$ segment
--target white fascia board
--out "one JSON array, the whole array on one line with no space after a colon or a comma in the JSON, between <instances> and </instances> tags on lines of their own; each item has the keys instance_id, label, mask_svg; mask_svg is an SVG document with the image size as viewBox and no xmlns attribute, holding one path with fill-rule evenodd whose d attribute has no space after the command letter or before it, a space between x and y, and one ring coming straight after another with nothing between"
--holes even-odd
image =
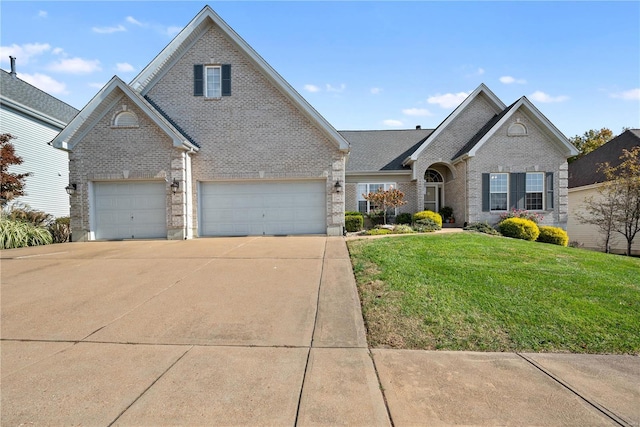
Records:
<instances>
[{"instance_id":1,"label":"white fascia board","mask_svg":"<svg viewBox=\"0 0 640 427\"><path fill-rule=\"evenodd\" d=\"M433 140L448 127L448 126L461 112L465 110L470 103L483 92L492 103L493 103L495 108L501 111L505 109L506 105L482 82L444 121L432 132L420 147L408 158L403 163L403 165L407 164L411 161L416 161L420 155Z\"/></svg>"},{"instance_id":2,"label":"white fascia board","mask_svg":"<svg viewBox=\"0 0 640 427\"><path fill-rule=\"evenodd\" d=\"M6 105L8 107L21 113L55 127L61 130L65 127L66 123L57 119L47 115L6 97L0 95L0 104Z\"/></svg>"},{"instance_id":3,"label":"white fascia board","mask_svg":"<svg viewBox=\"0 0 640 427\"><path fill-rule=\"evenodd\" d=\"M359 171L345 172L345 176L373 175L390 176L397 175L411 175L412 170L400 171L394 171L396 170L388 171L382 171L379 170L375 171Z\"/></svg>"},{"instance_id":4,"label":"white fascia board","mask_svg":"<svg viewBox=\"0 0 640 427\"><path fill-rule=\"evenodd\" d=\"M602 182L598 182L600 183L597 183L575 187L568 188L568 192L570 193L589 190L596 189L600 188L604 183Z\"/></svg>"},{"instance_id":5,"label":"white fascia board","mask_svg":"<svg viewBox=\"0 0 640 427\"><path fill-rule=\"evenodd\" d=\"M180 45L187 40L205 19L210 19L216 25L243 51L247 54L250 59L280 91L292 101L308 118L317 123L321 131L332 140L340 150L345 153L349 151L349 144L326 119L322 116L291 86L245 41L218 15L207 5L145 69L131 82L131 86L137 91L143 85L145 80L158 72L157 68L163 66L164 62L179 49Z\"/></svg>"}]
</instances>

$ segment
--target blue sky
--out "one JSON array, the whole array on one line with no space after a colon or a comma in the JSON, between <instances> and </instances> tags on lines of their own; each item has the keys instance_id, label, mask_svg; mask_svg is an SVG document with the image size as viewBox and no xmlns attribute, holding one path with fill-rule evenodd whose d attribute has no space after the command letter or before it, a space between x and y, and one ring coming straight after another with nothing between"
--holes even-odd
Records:
<instances>
[{"instance_id":1,"label":"blue sky","mask_svg":"<svg viewBox=\"0 0 640 427\"><path fill-rule=\"evenodd\" d=\"M525 95L568 137L606 126L618 135L623 127L640 128L640 1L613 2L510 2L506 1L448 2L210 2L210 6L337 129L360 129L435 128L479 83L484 83L508 105ZM0 67L9 71L9 55L17 57L18 76L75 107L81 109L114 74L129 83L207 3L202 1L16 2L3 0L0 4Z\"/></svg>"}]
</instances>

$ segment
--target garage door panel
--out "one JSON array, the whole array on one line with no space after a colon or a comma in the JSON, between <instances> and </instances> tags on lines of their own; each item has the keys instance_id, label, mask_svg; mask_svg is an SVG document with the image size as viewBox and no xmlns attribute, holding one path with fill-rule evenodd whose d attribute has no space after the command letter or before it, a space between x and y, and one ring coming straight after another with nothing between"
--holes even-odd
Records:
<instances>
[{"instance_id":1,"label":"garage door panel","mask_svg":"<svg viewBox=\"0 0 640 427\"><path fill-rule=\"evenodd\" d=\"M101 239L159 238L166 238L166 186L164 182L102 182L94 183L95 226L96 238Z\"/></svg>"},{"instance_id":2,"label":"garage door panel","mask_svg":"<svg viewBox=\"0 0 640 427\"><path fill-rule=\"evenodd\" d=\"M294 182L289 181L277 181L279 182L221 183L200 183L200 234L204 236L211 235L244 235L313 234L326 232L326 183L322 181Z\"/></svg>"}]
</instances>

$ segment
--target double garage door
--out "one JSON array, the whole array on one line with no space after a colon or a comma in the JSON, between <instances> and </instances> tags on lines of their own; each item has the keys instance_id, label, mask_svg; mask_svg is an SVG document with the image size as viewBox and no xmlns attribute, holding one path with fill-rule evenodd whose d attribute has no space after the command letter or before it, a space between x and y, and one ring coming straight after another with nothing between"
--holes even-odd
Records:
<instances>
[{"instance_id":1,"label":"double garage door","mask_svg":"<svg viewBox=\"0 0 640 427\"><path fill-rule=\"evenodd\" d=\"M326 234L326 183L322 181L272 181L268 182L231 182L199 183L199 231L201 236L277 235L298 234Z\"/></svg>"},{"instance_id":2,"label":"double garage door","mask_svg":"<svg viewBox=\"0 0 640 427\"><path fill-rule=\"evenodd\" d=\"M167 238L166 219L166 185L165 181L157 182L147 182L133 181L131 182L94 182L95 221L96 239L104 239L109 240L128 239Z\"/></svg>"}]
</instances>

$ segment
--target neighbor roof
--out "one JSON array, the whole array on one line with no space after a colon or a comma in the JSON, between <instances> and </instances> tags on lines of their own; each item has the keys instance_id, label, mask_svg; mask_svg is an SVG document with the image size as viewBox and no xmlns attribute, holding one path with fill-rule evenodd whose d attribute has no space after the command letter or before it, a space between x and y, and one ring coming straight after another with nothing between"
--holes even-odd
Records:
<instances>
[{"instance_id":1,"label":"neighbor roof","mask_svg":"<svg viewBox=\"0 0 640 427\"><path fill-rule=\"evenodd\" d=\"M21 110L26 113L39 113L44 116L54 119L64 125L71 121L77 115L78 110L47 93L18 78L12 77L10 73L0 69L0 95L2 102L14 108Z\"/></svg>"},{"instance_id":2,"label":"neighbor roof","mask_svg":"<svg viewBox=\"0 0 640 427\"><path fill-rule=\"evenodd\" d=\"M355 172L403 171L410 171L411 167L402 165L403 160L414 152L433 131L433 129L412 129L408 130L374 130L352 131L340 131L339 133L349 142L351 149L346 168L346 173Z\"/></svg>"},{"instance_id":3,"label":"neighbor roof","mask_svg":"<svg viewBox=\"0 0 640 427\"><path fill-rule=\"evenodd\" d=\"M629 150L636 146L640 146L640 129L629 129L595 150L569 164L569 175L568 184L569 188L581 187L606 181L603 173L598 171L600 164L607 162L612 166L618 166L621 162L620 158L623 149Z\"/></svg>"}]
</instances>

